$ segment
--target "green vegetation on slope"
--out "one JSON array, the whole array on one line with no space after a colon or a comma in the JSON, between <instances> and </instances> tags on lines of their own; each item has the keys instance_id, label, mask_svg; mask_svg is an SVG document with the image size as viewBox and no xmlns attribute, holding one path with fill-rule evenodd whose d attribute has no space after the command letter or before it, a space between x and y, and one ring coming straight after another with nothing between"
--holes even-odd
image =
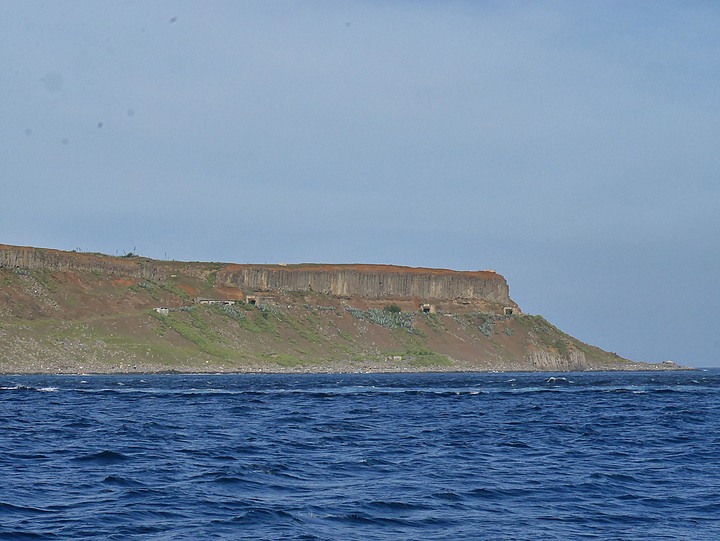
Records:
<instances>
[{"instance_id":1,"label":"green vegetation on slope","mask_svg":"<svg viewBox=\"0 0 720 541\"><path fill-rule=\"evenodd\" d=\"M525 359L538 351L545 353L549 363L581 353L592 367L628 367L630 362L570 337L539 316L518 315L508 316L476 310L464 313L425 313L401 308L402 302L357 302L350 298L338 299L322 293L295 292L259 294L257 306L238 301L211 305L195 304L194 298L223 299L229 288L217 286L220 264L198 264L200 274L184 273L182 265L167 279L134 278L103 270L54 272L23 269L0 269L0 371L94 371L177 370L493 370L532 368Z\"/></svg>"}]
</instances>

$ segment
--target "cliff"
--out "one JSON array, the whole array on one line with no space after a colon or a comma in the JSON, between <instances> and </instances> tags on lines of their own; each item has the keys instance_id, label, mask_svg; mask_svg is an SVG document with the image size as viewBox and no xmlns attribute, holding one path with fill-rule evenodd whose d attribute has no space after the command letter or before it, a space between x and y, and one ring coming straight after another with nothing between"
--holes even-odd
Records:
<instances>
[{"instance_id":1,"label":"cliff","mask_svg":"<svg viewBox=\"0 0 720 541\"><path fill-rule=\"evenodd\" d=\"M225 282L242 289L266 291L292 291L319 292L337 296L355 296L378 299L424 299L430 301L460 301L515 305L509 296L509 289L504 277L490 271L464 272L439 269L429 269L376 265L297 265L285 267L254 266L234 266L224 269L222 276Z\"/></svg>"},{"instance_id":2,"label":"cliff","mask_svg":"<svg viewBox=\"0 0 720 541\"><path fill-rule=\"evenodd\" d=\"M64 271L73 270L105 272L147 279L164 279L165 275L162 266L148 259L132 257L112 257L101 254L91 254L39 248L0 245L0 268L54 271Z\"/></svg>"},{"instance_id":3,"label":"cliff","mask_svg":"<svg viewBox=\"0 0 720 541\"><path fill-rule=\"evenodd\" d=\"M672 364L651 365L633 362L570 337L540 317L522 314L510 296L506 280L493 271L470 272L377 265L245 265L218 263L157 261L135 256L122 257L0 245L0 372L271 371L533 370L664 369L678 368Z\"/></svg>"},{"instance_id":4,"label":"cliff","mask_svg":"<svg viewBox=\"0 0 720 541\"><path fill-rule=\"evenodd\" d=\"M135 256L113 257L107 255L70 252L48 249L0 245L0 268L54 271L84 271L108 273L151 280L164 281L174 274L181 273L200 278L212 275L214 280L221 284L247 293L277 291L282 292L317 292L340 297L356 297L372 299L389 299L446 302L498 308L509 306L518 311L517 304L510 299L507 282L502 276L492 271L463 272L444 269L415 268L384 265L249 265L164 262Z\"/></svg>"}]
</instances>

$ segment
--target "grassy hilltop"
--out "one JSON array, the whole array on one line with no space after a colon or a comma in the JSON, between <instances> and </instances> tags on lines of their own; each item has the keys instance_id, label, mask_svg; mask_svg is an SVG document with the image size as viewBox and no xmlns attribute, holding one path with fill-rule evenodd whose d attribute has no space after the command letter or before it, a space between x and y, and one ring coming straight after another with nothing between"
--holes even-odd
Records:
<instances>
[{"instance_id":1,"label":"grassy hilltop","mask_svg":"<svg viewBox=\"0 0 720 541\"><path fill-rule=\"evenodd\" d=\"M324 292L281 290L244 291L218 278L227 265L215 263L158 262L133 256L123 258L51 251L63 258L63 265L0 266L0 372L87 373L178 371L183 372L307 371L524 370L568 370L676 368L672 364L651 365L635 363L582 342L560 331L541 317L516 313L506 315L501 307L486 303L449 305L435 314L421 311L422 298L366 298L361 295L339 296ZM143 273L132 271L132 264L143 267Z\"/></svg>"}]
</instances>

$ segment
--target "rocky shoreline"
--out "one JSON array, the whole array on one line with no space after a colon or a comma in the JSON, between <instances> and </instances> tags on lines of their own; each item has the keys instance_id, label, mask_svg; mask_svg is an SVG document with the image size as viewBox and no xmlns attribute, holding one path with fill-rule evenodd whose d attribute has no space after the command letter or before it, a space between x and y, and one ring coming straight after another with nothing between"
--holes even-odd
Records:
<instances>
[{"instance_id":1,"label":"rocky shoreline","mask_svg":"<svg viewBox=\"0 0 720 541\"><path fill-rule=\"evenodd\" d=\"M120 364L111 366L92 363L75 364L69 363L59 366L48 366L42 363L28 363L21 366L7 366L0 362L0 376L23 375L140 375L144 374L163 375L204 374L335 374L368 373L500 373L525 372L545 373L643 371L641 372L660 371L696 370L694 368L681 366L671 362L653 364L643 363L632 363L622 366L591 367L575 370L549 369L529 369L518 364L505 367L482 368L470 363L455 363L449 367L420 367L398 364L340 361L331 364L284 367L269 364L240 366L215 366L211 367L188 364L178 364L169 369L166 365L151 363L139 363L131 365Z\"/></svg>"}]
</instances>

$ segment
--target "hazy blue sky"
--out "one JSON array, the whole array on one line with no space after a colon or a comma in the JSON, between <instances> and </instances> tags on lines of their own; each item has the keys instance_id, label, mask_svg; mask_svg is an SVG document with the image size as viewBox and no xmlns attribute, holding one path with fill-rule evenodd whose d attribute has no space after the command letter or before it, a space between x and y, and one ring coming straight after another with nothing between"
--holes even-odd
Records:
<instances>
[{"instance_id":1,"label":"hazy blue sky","mask_svg":"<svg viewBox=\"0 0 720 541\"><path fill-rule=\"evenodd\" d=\"M118 253L132 251L155 258L242 262L362 262L469 269L495 269L508 279L513 297L526 312L539 313L578 338L639 361L672 360L698 366L720 365L720 51L720 4L714 1L480 1L252 2L230 1L0 1L0 243Z\"/></svg>"}]
</instances>

